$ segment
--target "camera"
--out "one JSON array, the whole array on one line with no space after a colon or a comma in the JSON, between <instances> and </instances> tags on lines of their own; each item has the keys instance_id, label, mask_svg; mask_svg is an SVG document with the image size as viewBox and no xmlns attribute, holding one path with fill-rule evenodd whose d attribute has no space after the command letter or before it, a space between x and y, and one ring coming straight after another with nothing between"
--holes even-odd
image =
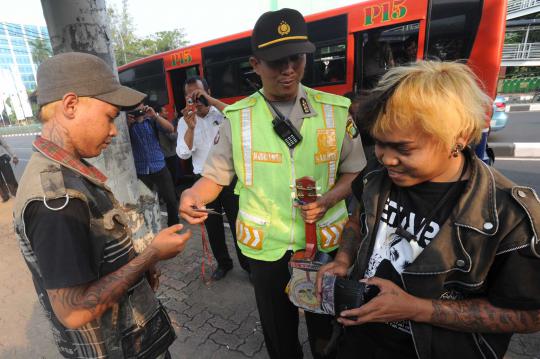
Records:
<instances>
[{"instance_id":1,"label":"camera","mask_svg":"<svg viewBox=\"0 0 540 359\"><path fill-rule=\"evenodd\" d=\"M132 116L137 117L145 115L145 111L142 109L136 109L127 112L127 115L131 115Z\"/></svg>"},{"instance_id":2,"label":"camera","mask_svg":"<svg viewBox=\"0 0 540 359\"><path fill-rule=\"evenodd\" d=\"M207 98L201 95L197 98L197 102L201 103L203 105L208 107L209 106L209 102L208 102Z\"/></svg>"}]
</instances>

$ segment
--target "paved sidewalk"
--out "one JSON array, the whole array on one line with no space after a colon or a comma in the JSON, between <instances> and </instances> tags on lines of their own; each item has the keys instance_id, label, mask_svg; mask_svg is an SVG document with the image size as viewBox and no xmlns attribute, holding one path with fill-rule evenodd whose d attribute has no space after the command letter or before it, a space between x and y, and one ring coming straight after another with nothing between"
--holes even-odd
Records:
<instances>
[{"instance_id":1,"label":"paved sidewalk","mask_svg":"<svg viewBox=\"0 0 540 359\"><path fill-rule=\"evenodd\" d=\"M255 302L253 290L247 275L238 264L230 232L226 230L229 249L235 263L233 270L221 281L205 284L201 279L201 270L202 246L199 226L191 226L193 236L182 254L171 260L161 263L162 276L158 296L167 307L178 337L170 349L173 358L186 359L225 358L266 358L267 356ZM0 344L0 359L51 359L59 357L52 336L49 325L42 312L35 293L30 275L20 253L13 233L11 221L13 200L4 204L0 203L0 251L3 255L0 265ZM305 324L302 319L300 330L300 337L302 341L306 358L311 358Z\"/></svg>"},{"instance_id":2,"label":"paved sidewalk","mask_svg":"<svg viewBox=\"0 0 540 359\"><path fill-rule=\"evenodd\" d=\"M221 281L205 285L201 279L201 248L200 227L193 227L194 235L181 255L162 264L162 282L158 295L169 310L170 315L178 335L177 339L170 349L173 358L221 359L234 358L267 358L252 288L247 275L236 262L234 247L229 232L228 236L229 250L235 261L235 268ZM58 358L58 353L53 342L49 326L41 311L32 283L31 277L21 256L12 231L11 214L13 200L4 204L0 203L0 251L3 255L0 264L0 344L0 359L49 359ZM540 334L524 336L516 336L506 359L540 359ZM304 349L305 358L311 358L307 338L305 322L301 319L300 334Z\"/></svg>"}]
</instances>

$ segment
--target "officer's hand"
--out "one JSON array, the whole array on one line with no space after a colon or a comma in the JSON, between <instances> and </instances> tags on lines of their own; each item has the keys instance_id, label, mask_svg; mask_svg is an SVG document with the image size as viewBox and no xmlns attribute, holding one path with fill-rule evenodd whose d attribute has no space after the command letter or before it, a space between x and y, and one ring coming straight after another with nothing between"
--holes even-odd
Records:
<instances>
[{"instance_id":1,"label":"officer's hand","mask_svg":"<svg viewBox=\"0 0 540 359\"><path fill-rule=\"evenodd\" d=\"M344 311L339 314L338 322L343 325L347 326L358 325L370 322L377 322L382 323L405 320L414 320L427 309L431 308L431 301L419 298L411 295L403 290L394 283L390 281L376 277L361 281L369 285L373 285L378 287L380 291L378 295L370 301L359 308ZM346 318L347 317L356 317L356 319Z\"/></svg>"},{"instance_id":2,"label":"officer's hand","mask_svg":"<svg viewBox=\"0 0 540 359\"><path fill-rule=\"evenodd\" d=\"M188 223L193 224L197 224L202 223L208 218L208 214L204 212L199 212L194 209L197 208L205 208L205 204L197 193L192 189L188 189L184 191L183 190L180 201L180 206L179 210L181 217L185 219Z\"/></svg>"},{"instance_id":3,"label":"officer's hand","mask_svg":"<svg viewBox=\"0 0 540 359\"><path fill-rule=\"evenodd\" d=\"M303 218L306 223L314 223L321 219L326 213L330 206L324 198L325 197L319 197L316 201L305 205L294 204L301 209L301 214Z\"/></svg>"},{"instance_id":4,"label":"officer's hand","mask_svg":"<svg viewBox=\"0 0 540 359\"><path fill-rule=\"evenodd\" d=\"M188 108L184 108L182 111L183 116L184 120L189 128L193 130L195 128L197 119L196 118L196 113Z\"/></svg>"},{"instance_id":5,"label":"officer's hand","mask_svg":"<svg viewBox=\"0 0 540 359\"><path fill-rule=\"evenodd\" d=\"M191 230L184 231L183 233L176 233L182 230L183 226L184 225L178 224L167 228L158 233L158 234L149 245L147 248L157 250L157 254L160 260L164 260L169 259L174 257L181 252L184 248L186 242L191 236Z\"/></svg>"},{"instance_id":6,"label":"officer's hand","mask_svg":"<svg viewBox=\"0 0 540 359\"><path fill-rule=\"evenodd\" d=\"M19 160L17 156L13 156L12 160L14 165L17 165L19 162Z\"/></svg>"},{"instance_id":7,"label":"officer's hand","mask_svg":"<svg viewBox=\"0 0 540 359\"><path fill-rule=\"evenodd\" d=\"M335 275L339 277L345 277L348 272L349 264L337 259L329 263L322 266L317 273L316 280L316 292L317 298L319 302L321 301L322 291L322 284L323 274L327 273Z\"/></svg>"}]
</instances>

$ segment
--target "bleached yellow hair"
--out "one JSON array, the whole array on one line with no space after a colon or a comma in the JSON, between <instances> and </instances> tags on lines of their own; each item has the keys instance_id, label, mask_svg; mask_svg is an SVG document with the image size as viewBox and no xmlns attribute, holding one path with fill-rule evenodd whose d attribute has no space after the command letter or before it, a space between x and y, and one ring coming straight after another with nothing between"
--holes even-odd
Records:
<instances>
[{"instance_id":1,"label":"bleached yellow hair","mask_svg":"<svg viewBox=\"0 0 540 359\"><path fill-rule=\"evenodd\" d=\"M380 110L371 127L372 136L377 137L386 132L396 129L407 131L418 131L431 138L435 139L437 143L449 148L456 144L456 139L462 137L469 143L479 139L482 131L486 124L486 117L491 109L491 100L480 87L478 79L466 65L450 62L428 61L419 61L409 66L395 67L388 71L381 80L374 93L384 94L386 92L390 96Z\"/></svg>"},{"instance_id":2,"label":"bleached yellow hair","mask_svg":"<svg viewBox=\"0 0 540 359\"><path fill-rule=\"evenodd\" d=\"M57 104L63 100L58 100L44 105L40 108L39 115L39 120L43 123L47 122L50 119L54 116L56 109ZM78 97L79 101L83 102L88 101L89 97L84 97L80 96L82 97Z\"/></svg>"}]
</instances>

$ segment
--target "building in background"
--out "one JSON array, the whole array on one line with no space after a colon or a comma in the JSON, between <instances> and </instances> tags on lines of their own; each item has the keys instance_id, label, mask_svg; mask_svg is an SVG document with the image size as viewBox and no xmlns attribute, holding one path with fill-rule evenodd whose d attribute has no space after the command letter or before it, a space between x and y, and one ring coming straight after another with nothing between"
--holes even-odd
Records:
<instances>
[{"instance_id":1,"label":"building in background","mask_svg":"<svg viewBox=\"0 0 540 359\"><path fill-rule=\"evenodd\" d=\"M15 70L14 76L20 78L23 83L25 88L30 91L34 90L36 86L35 76L37 67L32 57L33 48L32 41L39 40L45 41L46 45L50 48L50 44L49 35L46 27L42 26L17 24L5 22L0 22L0 69Z\"/></svg>"},{"instance_id":2,"label":"building in background","mask_svg":"<svg viewBox=\"0 0 540 359\"><path fill-rule=\"evenodd\" d=\"M48 52L50 48L50 44L49 35L46 27L42 26L17 24L6 22L0 22L0 113L3 115L13 113L16 120L20 121L33 116L29 102L27 93L36 89L36 74L37 66L33 54L36 50L36 43L39 48L37 51Z\"/></svg>"},{"instance_id":3,"label":"building in background","mask_svg":"<svg viewBox=\"0 0 540 359\"><path fill-rule=\"evenodd\" d=\"M540 0L509 0L508 4L506 36L502 56L501 70L499 83L498 92L505 95L512 100L527 100L535 97L535 93L540 93Z\"/></svg>"}]
</instances>

